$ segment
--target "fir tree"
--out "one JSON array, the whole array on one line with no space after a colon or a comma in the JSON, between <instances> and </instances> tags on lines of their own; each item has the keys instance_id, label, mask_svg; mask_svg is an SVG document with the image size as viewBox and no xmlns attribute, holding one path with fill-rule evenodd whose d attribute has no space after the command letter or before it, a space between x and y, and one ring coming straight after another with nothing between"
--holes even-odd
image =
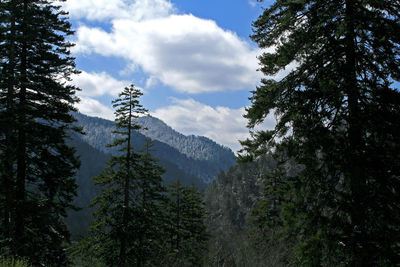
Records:
<instances>
[{"instance_id":1,"label":"fir tree","mask_svg":"<svg viewBox=\"0 0 400 267\"><path fill-rule=\"evenodd\" d=\"M179 179L175 182L170 184L168 188L168 200L166 209L167 211L167 221L168 223L166 236L169 240L167 247L167 257L170 265L177 266L201 266L202 257L204 254L208 237L204 221L205 213L205 208L199 191L194 186L188 187L181 184Z\"/></svg>"},{"instance_id":2,"label":"fir tree","mask_svg":"<svg viewBox=\"0 0 400 267\"><path fill-rule=\"evenodd\" d=\"M398 33L400 29L400 6L398 2L386 0L378 1L345 0L341 1L284 1L278 0L255 21L253 39L262 48L275 47L275 52L265 53L260 57L261 71L266 75L271 76L285 69L291 62L296 65L281 81L263 79L251 97L252 105L247 110L248 126L252 128L263 121L270 112L274 112L278 120L274 130L253 132L252 138L243 142L245 158L253 158L273 148L288 159L293 157L304 169L293 176L287 175L279 189L269 190L277 193L280 200L280 226L286 237L295 235L298 240L299 262L309 266L325 265L358 266L395 265L400 259L399 232L400 215L398 193L400 185L400 157L398 152L400 148L400 93L393 85L393 81L400 81L400 41Z\"/></svg>"},{"instance_id":3,"label":"fir tree","mask_svg":"<svg viewBox=\"0 0 400 267\"><path fill-rule=\"evenodd\" d=\"M150 155L152 144L151 139L146 138L144 146L140 154L139 163L137 173L136 182L138 187L135 193L136 213L136 226L135 228L137 241L134 247L132 248L136 257L137 266L147 266L157 258L159 257L158 253L163 250L164 240L164 231L163 225L165 216L162 204L165 202L165 192L166 190L162 184L162 179L161 175L165 172L161 166L157 165L157 160Z\"/></svg>"},{"instance_id":4,"label":"fir tree","mask_svg":"<svg viewBox=\"0 0 400 267\"><path fill-rule=\"evenodd\" d=\"M200 193L196 187L193 185L185 189L183 193L182 204L182 226L185 231L183 236L182 245L185 252L185 256L192 266L201 266L202 260L205 250L208 239L208 235L206 231L206 228L204 220L205 218L205 206Z\"/></svg>"},{"instance_id":5,"label":"fir tree","mask_svg":"<svg viewBox=\"0 0 400 267\"><path fill-rule=\"evenodd\" d=\"M67 263L62 245L70 237L61 217L66 217L66 211L75 195L76 187L73 177L79 163L74 155L74 150L66 145L65 141L70 130L77 130L70 125L74 120L70 113L76 110L73 106L78 100L75 94L77 88L65 85L60 79L68 79L71 73L76 73L74 60L70 55L69 48L73 45L65 39L73 33L65 13L52 1L38 1L28 0L20 1L10 0L0 2L1 21L0 26L0 51L1 55L0 68L1 75L0 108L0 148L2 216L0 224L2 245L10 254L20 257L27 257L35 265L41 264L62 266Z\"/></svg>"},{"instance_id":6,"label":"fir tree","mask_svg":"<svg viewBox=\"0 0 400 267\"><path fill-rule=\"evenodd\" d=\"M93 252L105 261L106 264L112 266L127 266L133 262L132 255L129 250L136 238L134 235L135 229L132 229L132 223L135 219L136 206L133 197L137 187L135 183L135 169L137 168L139 156L134 150L132 143L133 131L142 128L132 120L147 111L139 103L138 98L143 94L133 84L123 90L117 99L113 101L114 107L117 108L115 113L116 119L116 129L114 133L120 135L122 138L114 139L114 143L107 145L110 147L118 147L120 154L111 158L108 166L99 176L92 178L101 189L101 194L93 200L92 205L97 208L94 214L95 219L91 227L90 232L89 244L94 247Z\"/></svg>"},{"instance_id":7,"label":"fir tree","mask_svg":"<svg viewBox=\"0 0 400 267\"><path fill-rule=\"evenodd\" d=\"M151 141L147 140L141 153L134 149L133 144L134 131L143 128L133 120L147 112L137 100L143 94L132 84L123 90L118 99L112 101L117 109L115 113L117 130L113 132L123 137L117 139L109 147L119 147L119 155L112 157L107 168L98 176L94 178L95 184L101 187L101 194L93 200L92 205L98 209L94 213L95 218L90 230L89 238L84 241L83 248L88 248L108 266L146 266L160 249L162 233L162 219L163 213L160 206L163 200L165 190L161 184L163 169L157 165L156 160L151 157Z\"/></svg>"}]
</instances>

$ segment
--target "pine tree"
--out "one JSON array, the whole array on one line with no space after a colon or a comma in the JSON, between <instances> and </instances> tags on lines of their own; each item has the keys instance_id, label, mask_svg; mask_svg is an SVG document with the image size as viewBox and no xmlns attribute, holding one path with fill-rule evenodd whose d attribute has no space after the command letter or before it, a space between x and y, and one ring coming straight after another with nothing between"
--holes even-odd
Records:
<instances>
[{"instance_id":1,"label":"pine tree","mask_svg":"<svg viewBox=\"0 0 400 267\"><path fill-rule=\"evenodd\" d=\"M182 185L179 179L176 182L172 183L168 186L168 200L166 208L167 212L167 232L166 237L169 241L167 246L167 252L168 264L175 266L201 266L201 261L205 251L208 238L204 221L205 217L205 208L199 191L194 186L188 187Z\"/></svg>"},{"instance_id":2,"label":"pine tree","mask_svg":"<svg viewBox=\"0 0 400 267\"><path fill-rule=\"evenodd\" d=\"M89 237L83 244L83 249L89 249L93 254L104 261L107 266L147 266L160 248L162 241L162 223L163 213L161 207L163 202L165 190L161 183L162 179L163 169L157 165L157 161L151 157L151 142L148 138L141 153L135 150L132 144L135 131L143 128L133 120L148 111L140 104L138 98L143 94L133 84L123 90L118 99L112 101L117 109L115 113L117 130L113 133L120 135L109 147L118 147L120 154L112 157L107 168L98 176L93 179L101 190L101 194L93 200L92 205L97 208L94 214L95 219L91 227Z\"/></svg>"},{"instance_id":3,"label":"pine tree","mask_svg":"<svg viewBox=\"0 0 400 267\"><path fill-rule=\"evenodd\" d=\"M193 266L201 266L202 260L206 247L208 239L208 235L206 231L205 221L205 205L202 199L201 194L196 187L193 185L185 189L182 200L183 216L182 221L183 229L185 229L184 238L182 241L182 246L185 252L185 256L191 264Z\"/></svg>"},{"instance_id":4,"label":"pine tree","mask_svg":"<svg viewBox=\"0 0 400 267\"><path fill-rule=\"evenodd\" d=\"M137 206L136 221L136 237L138 241L133 248L134 253L136 256L136 261L138 266L148 266L155 259L159 257L158 252L163 251L164 239L164 230L163 225L165 217L163 207L163 203L165 203L165 192L166 190L162 184L162 179L161 175L165 172L161 166L157 165L157 160L153 158L150 153L153 145L151 139L147 138L146 137L144 146L140 154L139 163L137 173L136 181L138 188L135 194L135 201Z\"/></svg>"},{"instance_id":5,"label":"pine tree","mask_svg":"<svg viewBox=\"0 0 400 267\"><path fill-rule=\"evenodd\" d=\"M114 133L120 135L122 138L114 139L114 143L107 145L110 147L118 147L120 154L111 158L108 167L98 176L93 178L96 185L100 186L101 190L101 194L93 200L92 205L97 208L94 214L95 219L90 229L91 235L89 240L89 244L95 246L93 252L103 259L107 265L114 266L127 266L134 261L129 250L135 240L134 231L131 226L135 218L136 205L133 199L134 193L137 189L137 184L135 184L135 169L137 168L139 156L134 150L132 143L133 131L142 128L132 120L146 112L137 99L143 94L132 84L124 89L113 103L114 108L117 108L115 113L116 129Z\"/></svg>"},{"instance_id":6,"label":"pine tree","mask_svg":"<svg viewBox=\"0 0 400 267\"><path fill-rule=\"evenodd\" d=\"M280 219L286 236L297 236L299 242L300 264L314 266L323 264L352 266L395 265L400 259L399 232L400 214L399 206L400 144L400 94L392 82L400 80L400 41L398 33L400 29L400 6L398 1L383 0L379 1L344 0L340 1L288 1L278 0L263 12L254 25L253 39L262 48L275 47L275 52L265 52L260 58L261 71L266 75L271 76L288 67L291 62L296 64L282 80L263 79L251 97L252 105L246 110L250 129L262 122L269 113L274 112L278 120L274 130L253 132L251 139L242 142L245 151L244 158L253 158L273 148L288 159L293 158L304 169L295 175L288 175L281 189L287 190L281 203Z\"/></svg>"},{"instance_id":7,"label":"pine tree","mask_svg":"<svg viewBox=\"0 0 400 267\"><path fill-rule=\"evenodd\" d=\"M1 73L0 84L0 148L2 216L0 224L2 245L11 255L29 258L34 265L42 264L62 266L67 263L62 245L69 235L61 217L66 217L66 211L76 193L76 186L73 176L79 164L74 155L74 150L66 145L65 141L70 130L77 130L70 125L74 120L70 113L76 110L73 106L78 100L75 94L77 88L65 85L60 79L68 79L71 73L76 73L74 59L70 55L69 48L73 45L65 39L73 33L65 13L52 1L10 0L0 2L1 21L0 26L0 51L1 55L0 68Z\"/></svg>"}]
</instances>

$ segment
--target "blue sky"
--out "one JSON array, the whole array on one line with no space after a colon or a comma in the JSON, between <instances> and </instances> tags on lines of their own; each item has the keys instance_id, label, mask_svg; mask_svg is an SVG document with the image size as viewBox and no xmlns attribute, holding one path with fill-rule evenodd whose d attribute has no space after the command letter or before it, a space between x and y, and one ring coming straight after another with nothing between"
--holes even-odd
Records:
<instances>
[{"instance_id":1,"label":"blue sky","mask_svg":"<svg viewBox=\"0 0 400 267\"><path fill-rule=\"evenodd\" d=\"M67 0L64 8L70 12L70 19L76 32L73 40L76 44L72 51L76 58L77 68L83 72L78 76L73 76L72 83L83 89L79 94L81 101L78 107L82 113L109 119L113 119L113 111L110 103L124 87L132 83L143 90L144 94L141 101L153 116L160 118L176 130L185 134L203 135L235 150L240 148L238 140L247 138L246 120L242 117L245 106L249 106L250 91L254 89L262 75L256 71L258 66L257 57L260 53L256 45L250 41L251 24L262 11L262 5L268 5L268 0L261 4L251 0L199 0ZM263 126L273 128L274 120L269 117Z\"/></svg>"}]
</instances>

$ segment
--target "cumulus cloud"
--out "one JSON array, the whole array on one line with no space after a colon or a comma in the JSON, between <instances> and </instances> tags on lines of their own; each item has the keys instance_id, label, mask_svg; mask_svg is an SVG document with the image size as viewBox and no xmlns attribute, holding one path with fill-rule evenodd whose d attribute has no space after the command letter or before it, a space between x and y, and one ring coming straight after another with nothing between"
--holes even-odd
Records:
<instances>
[{"instance_id":1,"label":"cumulus cloud","mask_svg":"<svg viewBox=\"0 0 400 267\"><path fill-rule=\"evenodd\" d=\"M100 1L96 0L78 1L67 1L67 8L73 17L83 17L87 19L108 19L112 26L109 32L101 28L91 27L82 24L77 30L76 37L76 46L72 52L86 54L94 53L106 56L115 56L123 58L133 66L138 66L151 77L181 92L196 93L248 89L253 88L260 79L261 74L256 71L258 64L257 56L261 52L232 32L221 28L214 21L199 18L189 14L177 15L170 1L162 0L136 0L130 4L121 0ZM149 10L148 14L144 10Z\"/></svg>"},{"instance_id":2,"label":"cumulus cloud","mask_svg":"<svg viewBox=\"0 0 400 267\"><path fill-rule=\"evenodd\" d=\"M94 21L103 21L115 18L127 18L136 21L159 17L165 17L175 10L171 2L164 0L121 0L68 0L63 5L65 9L69 11L71 17L75 19L79 19L83 18Z\"/></svg>"},{"instance_id":3,"label":"cumulus cloud","mask_svg":"<svg viewBox=\"0 0 400 267\"><path fill-rule=\"evenodd\" d=\"M111 120L114 120L114 111L110 108L102 104L98 101L87 97L80 97L81 101L75 106L78 108L78 111L84 114L91 116L99 117Z\"/></svg>"},{"instance_id":4,"label":"cumulus cloud","mask_svg":"<svg viewBox=\"0 0 400 267\"><path fill-rule=\"evenodd\" d=\"M147 74L146 87L151 87L160 82L178 91L191 94L220 91L253 89L263 75L255 70L259 67L257 57L262 52L231 31L219 27L215 21L199 18L189 14L178 14L171 2L167 0L70 0L63 3L73 19L79 20L73 53L78 54L95 54L126 59L127 65L120 70L123 74L140 70ZM177 130L185 134L204 135L235 150L240 148L238 141L248 137L247 121L242 117L245 112L244 108L236 109L225 107L214 108L191 99L175 99L172 105L156 109L153 115L160 118ZM127 83L119 81L105 73L84 72L79 76L73 77L73 83L83 89L80 95L82 100L77 107L85 114L113 119L113 111L93 98L104 95L115 96ZM106 23L112 26L107 29L91 26L90 21ZM263 127L272 128L276 122L269 117ZM284 73L280 73L276 79L283 77Z\"/></svg>"},{"instance_id":5,"label":"cumulus cloud","mask_svg":"<svg viewBox=\"0 0 400 267\"><path fill-rule=\"evenodd\" d=\"M241 148L238 140L243 140L249 137L249 132L246 126L248 121L242 116L246 113L244 108L235 109L219 106L215 108L212 107L191 99L173 99L173 105L157 109L152 115L162 120L176 130L184 134L192 134L206 136L219 143L229 147L234 151L236 151ZM268 116L262 126L264 128L272 129L276 123L272 116Z\"/></svg>"},{"instance_id":6,"label":"cumulus cloud","mask_svg":"<svg viewBox=\"0 0 400 267\"><path fill-rule=\"evenodd\" d=\"M82 90L77 93L81 100L76 106L80 112L90 116L100 117L111 120L114 120L114 111L110 107L105 105L101 103L94 98L100 97L107 96L114 98L127 86L129 86L130 82L118 80L108 74L104 72L99 73L93 72L87 72L83 71L79 74L71 75L71 81L67 82L78 87Z\"/></svg>"},{"instance_id":7,"label":"cumulus cloud","mask_svg":"<svg viewBox=\"0 0 400 267\"><path fill-rule=\"evenodd\" d=\"M83 71L79 74L73 75L71 77L72 81L70 83L82 89L78 94L79 96L92 97L96 97L105 95L116 96L123 90L123 88L129 85L129 81L121 81L116 79L104 72L98 73L92 72L88 73L88 72Z\"/></svg>"}]
</instances>

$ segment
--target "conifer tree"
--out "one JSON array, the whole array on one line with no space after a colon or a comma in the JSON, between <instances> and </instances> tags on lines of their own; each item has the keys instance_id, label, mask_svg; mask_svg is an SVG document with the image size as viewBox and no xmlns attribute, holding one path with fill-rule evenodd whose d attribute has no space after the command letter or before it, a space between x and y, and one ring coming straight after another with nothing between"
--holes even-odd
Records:
<instances>
[{"instance_id":1,"label":"conifer tree","mask_svg":"<svg viewBox=\"0 0 400 267\"><path fill-rule=\"evenodd\" d=\"M195 266L200 266L203 254L208 239L208 235L206 231L206 227L204 222L205 212L204 204L199 191L194 186L188 187L182 185L179 179L176 182L172 183L168 186L168 200L166 209L167 213L166 217L168 222L166 238L169 239L167 250L167 257L169 260L169 264L176 266L184 266L188 265Z\"/></svg>"},{"instance_id":2,"label":"conifer tree","mask_svg":"<svg viewBox=\"0 0 400 267\"><path fill-rule=\"evenodd\" d=\"M201 194L196 187L193 185L185 189L182 200L183 216L182 221L183 229L185 229L184 238L182 241L182 246L185 252L185 256L188 260L192 266L201 266L202 260L206 247L208 239L208 235L206 231L206 227L204 221L206 212L205 211L205 205L202 199Z\"/></svg>"},{"instance_id":3,"label":"conifer tree","mask_svg":"<svg viewBox=\"0 0 400 267\"><path fill-rule=\"evenodd\" d=\"M135 230L132 226L135 219L136 204L133 198L137 188L135 181L135 169L137 169L139 156L132 146L132 138L134 130L138 130L142 127L132 120L147 111L139 103L138 98L143 94L133 84L128 87L125 87L117 99L113 101L113 105L116 109L115 113L116 129L114 133L122 137L114 139L114 143L107 145L110 147L118 147L120 154L111 158L107 168L99 176L92 178L101 189L101 194L93 200L92 205L97 208L94 214L95 219L91 227L90 232L89 245L94 247L93 252L103 259L107 265L114 266L128 266L134 261L132 251L131 252L132 242L136 242Z\"/></svg>"},{"instance_id":4,"label":"conifer tree","mask_svg":"<svg viewBox=\"0 0 400 267\"><path fill-rule=\"evenodd\" d=\"M392 266L399 262L400 256L399 235L400 214L398 193L400 186L400 134L400 94L392 82L400 80L400 41L398 33L400 29L400 6L398 1L383 0L379 1L344 0L340 1L290 1L276 0L254 23L253 39L262 48L275 47L274 52L265 52L260 58L261 71L269 77L288 67L291 62L296 66L280 81L264 78L251 97L252 105L246 110L250 129L264 120L269 113L274 112L278 120L274 130L253 132L252 138L242 143L247 154L243 154L243 158L253 158L272 149L289 159L293 157L304 170L292 176L287 175L279 190L269 190L280 194L275 198L280 200L280 226L286 237L297 236L300 263L309 266L329 265L334 266Z\"/></svg>"},{"instance_id":5,"label":"conifer tree","mask_svg":"<svg viewBox=\"0 0 400 267\"><path fill-rule=\"evenodd\" d=\"M139 102L139 97L143 94L133 84L123 90L118 99L113 101L116 112L116 129L115 134L120 135L110 146L119 148L119 154L112 157L107 168L98 176L93 179L101 190L101 194L93 200L92 205L97 208L94 214L95 219L91 227L89 237L83 244L84 249L88 248L95 255L105 262L106 266L144 266L149 265L156 252L160 250L162 233L162 223L163 213L161 207L165 190L161 183L162 179L163 169L157 165L157 161L151 157L151 141L147 138L142 152L132 147L135 131L143 128L133 120L147 112Z\"/></svg>"},{"instance_id":6,"label":"conifer tree","mask_svg":"<svg viewBox=\"0 0 400 267\"><path fill-rule=\"evenodd\" d=\"M147 266L160 256L158 252L163 250L164 241L163 230L163 225L165 217L163 206L165 202L165 192L166 190L162 184L162 179L161 175L165 172L161 166L157 165L157 160L153 158L150 153L153 145L151 139L146 138L144 146L140 154L137 174L135 182L138 186L135 195L135 201L137 208L135 221L136 225L135 230L135 234L137 241L132 249L136 257L137 266Z\"/></svg>"},{"instance_id":7,"label":"conifer tree","mask_svg":"<svg viewBox=\"0 0 400 267\"><path fill-rule=\"evenodd\" d=\"M68 79L71 73L76 73L74 59L70 55L69 48L73 45L65 39L72 34L66 15L54 1L10 0L0 2L0 51L1 55L0 68L0 149L2 216L0 223L1 246L14 256L26 257L35 265L41 264L62 266L67 263L62 245L69 235L61 217L66 217L66 211L76 193L76 186L73 176L79 164L74 155L74 150L66 145L65 141L70 130L77 130L70 125L74 120L70 113L76 110L73 106L78 100L75 94L77 88L65 85L62 79Z\"/></svg>"}]
</instances>

